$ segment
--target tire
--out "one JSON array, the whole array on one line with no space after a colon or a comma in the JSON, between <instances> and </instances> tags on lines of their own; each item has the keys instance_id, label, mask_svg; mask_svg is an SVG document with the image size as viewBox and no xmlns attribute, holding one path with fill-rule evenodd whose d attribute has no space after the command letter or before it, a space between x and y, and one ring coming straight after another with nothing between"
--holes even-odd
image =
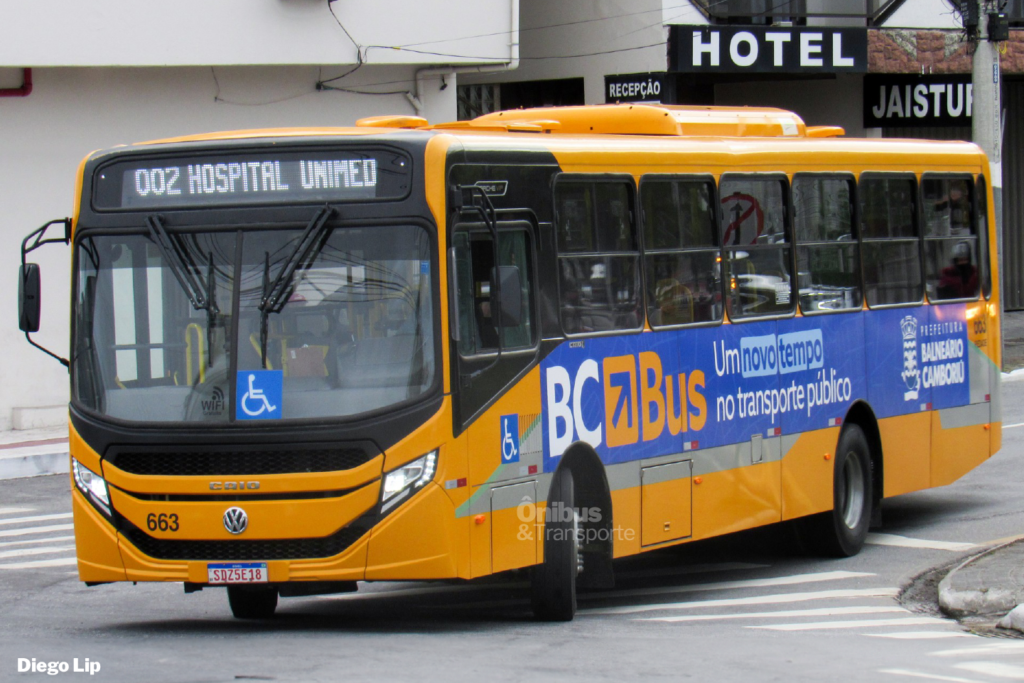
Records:
<instances>
[{"instance_id":1,"label":"tire","mask_svg":"<svg viewBox=\"0 0 1024 683\"><path fill-rule=\"evenodd\" d=\"M833 510L806 518L802 533L806 546L830 557L849 557L858 554L865 541L871 521L873 496L870 446L861 428L853 423L843 427L836 449L833 476Z\"/></svg>"},{"instance_id":2,"label":"tire","mask_svg":"<svg viewBox=\"0 0 1024 683\"><path fill-rule=\"evenodd\" d=\"M540 621L572 621L576 611L576 582L580 567L580 555L578 529L578 515L575 508L574 485L571 471L563 467L556 473L549 496L544 528L544 562L533 569L531 580L533 614ZM566 515L565 510L572 510L572 515Z\"/></svg>"},{"instance_id":3,"label":"tire","mask_svg":"<svg viewBox=\"0 0 1024 683\"><path fill-rule=\"evenodd\" d=\"M229 604L234 617L240 619L270 619L274 614L278 600L278 593L275 587L228 586L227 591Z\"/></svg>"}]
</instances>

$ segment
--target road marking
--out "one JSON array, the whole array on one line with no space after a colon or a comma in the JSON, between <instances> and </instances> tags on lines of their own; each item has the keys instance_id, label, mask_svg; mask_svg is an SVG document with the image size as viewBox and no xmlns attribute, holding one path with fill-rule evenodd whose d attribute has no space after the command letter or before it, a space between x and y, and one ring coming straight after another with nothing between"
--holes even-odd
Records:
<instances>
[{"instance_id":1,"label":"road marking","mask_svg":"<svg viewBox=\"0 0 1024 683\"><path fill-rule=\"evenodd\" d=\"M0 531L0 537L11 537L59 531L68 531L73 530L74 524L65 524L63 525L53 525L34 527L30 527L19 529L13 529Z\"/></svg>"},{"instance_id":2,"label":"road marking","mask_svg":"<svg viewBox=\"0 0 1024 683\"><path fill-rule=\"evenodd\" d=\"M912 538L893 534L879 533L868 533L866 540L867 544L913 548L935 549L953 551L962 551L977 547L973 543L941 541Z\"/></svg>"},{"instance_id":3,"label":"road marking","mask_svg":"<svg viewBox=\"0 0 1024 683\"><path fill-rule=\"evenodd\" d=\"M872 573L839 571L832 571L759 579L729 581L683 586L611 591L580 596L584 600L602 600L621 597L633 597L647 595L656 595L738 589L791 585L876 576Z\"/></svg>"},{"instance_id":4,"label":"road marking","mask_svg":"<svg viewBox=\"0 0 1024 683\"><path fill-rule=\"evenodd\" d=\"M639 578L657 576L670 576L742 570L763 569L768 568L772 565L740 562L728 562L724 563L690 565L670 568L616 572L616 577L629 578Z\"/></svg>"},{"instance_id":5,"label":"road marking","mask_svg":"<svg viewBox=\"0 0 1024 683\"><path fill-rule=\"evenodd\" d=\"M798 610L785 610L769 612L753 612L732 614L694 615L643 618L634 621L683 622L709 620L804 617L891 613L907 614L908 610L901 607L891 606L856 606L850 607L822 608Z\"/></svg>"},{"instance_id":6,"label":"road marking","mask_svg":"<svg viewBox=\"0 0 1024 683\"><path fill-rule=\"evenodd\" d=\"M0 552L0 559L5 559L15 557L34 555L50 554L61 553L75 550L74 546L67 546L63 547L49 547L12 550Z\"/></svg>"},{"instance_id":7,"label":"road marking","mask_svg":"<svg viewBox=\"0 0 1024 683\"><path fill-rule=\"evenodd\" d=\"M69 541L73 541L75 537L73 536L60 536L38 539L25 539L14 541L0 542L0 548L16 546L21 546L34 544L53 543Z\"/></svg>"},{"instance_id":8,"label":"road marking","mask_svg":"<svg viewBox=\"0 0 1024 683\"><path fill-rule=\"evenodd\" d=\"M793 624L780 624L757 626L748 626L744 628L784 631L793 631L835 629L843 629L882 626L891 626L948 623L941 619L930 617L909 617L905 618L835 621Z\"/></svg>"},{"instance_id":9,"label":"road marking","mask_svg":"<svg viewBox=\"0 0 1024 683\"><path fill-rule=\"evenodd\" d=\"M13 514L17 513L30 512L34 511L34 508L28 508L10 507L8 508L0 508L0 515Z\"/></svg>"},{"instance_id":10,"label":"road marking","mask_svg":"<svg viewBox=\"0 0 1024 683\"><path fill-rule=\"evenodd\" d=\"M966 662L955 664L954 668L1001 678L1009 678L1019 680L1024 680L1024 667L1004 663L979 661L980 662Z\"/></svg>"},{"instance_id":11,"label":"road marking","mask_svg":"<svg viewBox=\"0 0 1024 683\"><path fill-rule=\"evenodd\" d=\"M5 564L0 564L0 570L26 569L63 566L71 566L77 564L77 558L63 558L59 559L26 562Z\"/></svg>"},{"instance_id":12,"label":"road marking","mask_svg":"<svg viewBox=\"0 0 1024 683\"><path fill-rule=\"evenodd\" d=\"M941 681L945 681L953 683L981 683L974 679L968 679L957 677L946 676L905 669L883 669L878 672L883 673Z\"/></svg>"},{"instance_id":13,"label":"road marking","mask_svg":"<svg viewBox=\"0 0 1024 683\"><path fill-rule=\"evenodd\" d=\"M74 513L65 513L42 515L23 517L0 519L0 525L5 525L44 521L48 521L60 519L68 519L72 517Z\"/></svg>"},{"instance_id":14,"label":"road marking","mask_svg":"<svg viewBox=\"0 0 1024 683\"><path fill-rule=\"evenodd\" d=\"M938 651L930 653L934 656L945 657L971 656L984 655L1007 654L1015 654L1024 648L1024 643L1018 642L1007 642L1003 643L993 643L981 646Z\"/></svg>"},{"instance_id":15,"label":"road marking","mask_svg":"<svg viewBox=\"0 0 1024 683\"><path fill-rule=\"evenodd\" d=\"M1024 427L1024 423L1016 423L1014 424L1008 425L1004 425L1001 429L1011 429L1015 428Z\"/></svg>"},{"instance_id":16,"label":"road marking","mask_svg":"<svg viewBox=\"0 0 1024 683\"><path fill-rule=\"evenodd\" d=\"M979 638L980 636L962 632L942 631L911 631L909 632L887 633L866 633L861 635L870 637L874 637L896 639L907 639L905 640L919 639L923 640L928 639L959 638L959 637L974 638Z\"/></svg>"},{"instance_id":17,"label":"road marking","mask_svg":"<svg viewBox=\"0 0 1024 683\"><path fill-rule=\"evenodd\" d=\"M377 591L318 596L319 599L347 601L396 596L408 597L441 593L457 593L501 588L505 589L528 588L529 582L499 583L430 586ZM765 568L771 565L736 562L694 565L668 570L663 569L641 570L634 572L623 572L617 575L625 577L641 577L661 574L674 575L694 574L747 569Z\"/></svg>"},{"instance_id":18,"label":"road marking","mask_svg":"<svg viewBox=\"0 0 1024 683\"><path fill-rule=\"evenodd\" d=\"M651 605L609 608L595 608L579 610L582 615L599 615L628 614L664 610L697 609L711 607L721 607L781 604L838 598L883 597L892 597L898 594L900 589L893 587L866 589L851 589L775 594L742 598L734 598L700 601L666 603Z\"/></svg>"}]
</instances>

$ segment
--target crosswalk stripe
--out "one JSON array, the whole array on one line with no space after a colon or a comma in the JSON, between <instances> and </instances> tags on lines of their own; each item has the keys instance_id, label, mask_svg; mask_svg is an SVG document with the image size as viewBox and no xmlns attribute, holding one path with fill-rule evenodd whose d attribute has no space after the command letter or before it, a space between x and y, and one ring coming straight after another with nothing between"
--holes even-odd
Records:
<instances>
[{"instance_id":1,"label":"crosswalk stripe","mask_svg":"<svg viewBox=\"0 0 1024 683\"><path fill-rule=\"evenodd\" d=\"M11 529L0 531L0 537L11 537L61 531L68 531L74 528L74 524L64 524L62 525L51 525L34 527L30 527L18 529Z\"/></svg>"},{"instance_id":2,"label":"crosswalk stripe","mask_svg":"<svg viewBox=\"0 0 1024 683\"><path fill-rule=\"evenodd\" d=\"M981 683L974 679L968 679L935 674L905 669L883 669L878 672L917 678L922 678L930 680L943 681L951 683Z\"/></svg>"},{"instance_id":3,"label":"crosswalk stripe","mask_svg":"<svg viewBox=\"0 0 1024 683\"><path fill-rule=\"evenodd\" d=\"M963 542L955 542L919 539L892 534L880 533L869 533L865 541L867 544L913 548L932 549L955 551L963 551L976 547L976 544Z\"/></svg>"},{"instance_id":4,"label":"crosswalk stripe","mask_svg":"<svg viewBox=\"0 0 1024 683\"><path fill-rule=\"evenodd\" d=\"M74 546L65 546L63 547L54 547L30 548L4 551L0 552L0 559L33 555L51 554L62 553L75 550Z\"/></svg>"},{"instance_id":5,"label":"crosswalk stripe","mask_svg":"<svg viewBox=\"0 0 1024 683\"><path fill-rule=\"evenodd\" d=\"M891 597L898 594L899 589L894 587L866 589L849 589L773 594L761 596L700 601L666 603L651 605L596 609L584 609L579 612L585 615L603 615L641 613L650 611L692 609L715 607L743 606L792 603L835 598L874 597Z\"/></svg>"},{"instance_id":6,"label":"crosswalk stripe","mask_svg":"<svg viewBox=\"0 0 1024 683\"><path fill-rule=\"evenodd\" d=\"M869 627L947 623L941 619L930 617L906 617L904 618L856 620L833 621L809 623L789 624L779 624L755 626L746 626L746 628L782 631L796 631L826 629L843 629Z\"/></svg>"},{"instance_id":7,"label":"crosswalk stripe","mask_svg":"<svg viewBox=\"0 0 1024 683\"><path fill-rule=\"evenodd\" d=\"M670 576L695 574L730 571L761 569L768 568L772 565L741 562L726 562L722 563L690 565L667 568L616 572L616 577L629 579L634 578L644 578L658 576Z\"/></svg>"},{"instance_id":8,"label":"crosswalk stripe","mask_svg":"<svg viewBox=\"0 0 1024 683\"><path fill-rule=\"evenodd\" d=\"M876 576L872 573L840 571L831 571L760 579L738 580L681 586L677 586L611 591L580 596L580 599L601 600L623 597L630 597L698 592L791 585Z\"/></svg>"},{"instance_id":9,"label":"crosswalk stripe","mask_svg":"<svg viewBox=\"0 0 1024 683\"><path fill-rule=\"evenodd\" d=\"M51 537L39 539L24 539L13 541L0 542L0 548L47 543L53 543L69 541L73 541L75 537L73 536L60 536L58 537Z\"/></svg>"},{"instance_id":10,"label":"crosswalk stripe","mask_svg":"<svg viewBox=\"0 0 1024 683\"><path fill-rule=\"evenodd\" d=\"M35 508L11 507L6 508L0 508L0 515L13 514L27 512L32 512Z\"/></svg>"},{"instance_id":11,"label":"crosswalk stripe","mask_svg":"<svg viewBox=\"0 0 1024 683\"><path fill-rule=\"evenodd\" d=\"M798 610L785 610L769 612L756 612L729 614L701 615L693 615L645 618L636 621L683 622L711 620L806 617L894 613L907 614L907 610L901 607L893 606L854 606L850 607L821 608Z\"/></svg>"},{"instance_id":12,"label":"crosswalk stripe","mask_svg":"<svg viewBox=\"0 0 1024 683\"><path fill-rule=\"evenodd\" d=\"M872 637L910 640L921 639L919 640L933 639L956 638L966 637L967 638L977 638L981 637L972 634L956 631L906 631L908 632L885 633L866 633L861 635Z\"/></svg>"},{"instance_id":13,"label":"crosswalk stripe","mask_svg":"<svg viewBox=\"0 0 1024 683\"><path fill-rule=\"evenodd\" d=\"M995 677L1004 678L1010 678L1018 680L1024 679L1024 667L1014 665L1001 662L995 662L979 661L977 662L966 662L955 664L954 668Z\"/></svg>"},{"instance_id":14,"label":"crosswalk stripe","mask_svg":"<svg viewBox=\"0 0 1024 683\"><path fill-rule=\"evenodd\" d=\"M982 656L1000 654L1015 654L1024 648L1024 642L998 642L979 646L967 648L962 648L938 651L930 653L934 656L945 657L976 656Z\"/></svg>"},{"instance_id":15,"label":"crosswalk stripe","mask_svg":"<svg viewBox=\"0 0 1024 683\"><path fill-rule=\"evenodd\" d=\"M77 558L61 558L59 559L34 561L15 563L0 563L0 570L13 570L39 568L63 566L71 566L77 564Z\"/></svg>"},{"instance_id":16,"label":"crosswalk stripe","mask_svg":"<svg viewBox=\"0 0 1024 683\"><path fill-rule=\"evenodd\" d=\"M67 513L51 514L26 517L9 518L5 519L0 519L0 525L6 525L55 520L60 519L67 519L72 517L74 513Z\"/></svg>"}]
</instances>

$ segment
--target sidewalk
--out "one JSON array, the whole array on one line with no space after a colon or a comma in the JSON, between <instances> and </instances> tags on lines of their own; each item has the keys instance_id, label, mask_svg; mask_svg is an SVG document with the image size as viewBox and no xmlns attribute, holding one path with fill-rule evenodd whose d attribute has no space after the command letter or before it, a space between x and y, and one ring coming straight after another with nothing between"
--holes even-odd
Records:
<instances>
[{"instance_id":1,"label":"sidewalk","mask_svg":"<svg viewBox=\"0 0 1024 683\"><path fill-rule=\"evenodd\" d=\"M952 569L938 585L938 599L941 610L948 616L959 619L970 618L1002 618L999 623L1000 627L1024 632L1024 608L1016 609L1018 605L1024 605L1024 538L1017 538L976 553Z\"/></svg>"},{"instance_id":2,"label":"sidewalk","mask_svg":"<svg viewBox=\"0 0 1024 683\"><path fill-rule=\"evenodd\" d=\"M0 432L0 480L53 474L68 473L69 463L68 430L66 426L48 428Z\"/></svg>"}]
</instances>

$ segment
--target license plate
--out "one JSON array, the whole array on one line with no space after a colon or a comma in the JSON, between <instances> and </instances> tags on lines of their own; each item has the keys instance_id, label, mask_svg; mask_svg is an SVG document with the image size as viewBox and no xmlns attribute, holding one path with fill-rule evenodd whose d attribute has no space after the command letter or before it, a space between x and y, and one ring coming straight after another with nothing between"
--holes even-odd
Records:
<instances>
[{"instance_id":1,"label":"license plate","mask_svg":"<svg viewBox=\"0 0 1024 683\"><path fill-rule=\"evenodd\" d=\"M255 563L208 563L208 584L214 584L267 583L268 579L267 562L257 562Z\"/></svg>"}]
</instances>

